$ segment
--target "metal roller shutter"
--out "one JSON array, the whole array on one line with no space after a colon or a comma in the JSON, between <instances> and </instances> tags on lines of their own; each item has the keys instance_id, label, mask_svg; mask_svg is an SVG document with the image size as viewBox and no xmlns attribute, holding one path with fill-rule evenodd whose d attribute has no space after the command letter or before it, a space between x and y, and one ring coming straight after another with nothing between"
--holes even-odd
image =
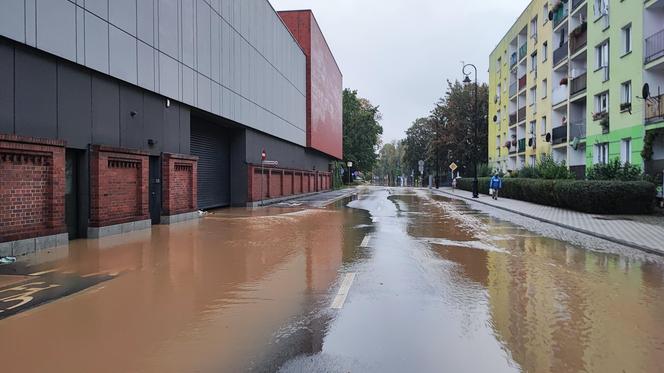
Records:
<instances>
[{"instance_id":1,"label":"metal roller shutter","mask_svg":"<svg viewBox=\"0 0 664 373\"><path fill-rule=\"evenodd\" d=\"M191 130L191 154L199 157L198 166L198 196L197 200L199 209L208 209L230 205L230 142L223 130L210 123L195 123L192 117Z\"/></svg>"}]
</instances>

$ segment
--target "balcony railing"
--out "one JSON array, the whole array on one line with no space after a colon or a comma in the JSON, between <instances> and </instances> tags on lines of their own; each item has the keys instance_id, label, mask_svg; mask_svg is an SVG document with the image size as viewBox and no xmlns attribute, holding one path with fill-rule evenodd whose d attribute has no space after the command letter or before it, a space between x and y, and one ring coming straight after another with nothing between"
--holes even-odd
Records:
<instances>
[{"instance_id":1,"label":"balcony railing","mask_svg":"<svg viewBox=\"0 0 664 373\"><path fill-rule=\"evenodd\" d=\"M517 113L513 113L509 114L509 125L515 125L517 122Z\"/></svg>"},{"instance_id":2,"label":"balcony railing","mask_svg":"<svg viewBox=\"0 0 664 373\"><path fill-rule=\"evenodd\" d=\"M526 120L526 107L524 106L518 110L518 115L517 122L522 122Z\"/></svg>"},{"instance_id":3,"label":"balcony railing","mask_svg":"<svg viewBox=\"0 0 664 373\"><path fill-rule=\"evenodd\" d=\"M560 144L567 142L567 127L568 126L564 125L559 127L553 128L552 133L552 141L553 145Z\"/></svg>"},{"instance_id":4,"label":"balcony railing","mask_svg":"<svg viewBox=\"0 0 664 373\"><path fill-rule=\"evenodd\" d=\"M553 105L556 105L568 99L568 91L567 86L558 86L560 87L554 89L553 91L553 95L552 100Z\"/></svg>"},{"instance_id":5,"label":"balcony railing","mask_svg":"<svg viewBox=\"0 0 664 373\"><path fill-rule=\"evenodd\" d=\"M645 39L645 63L651 62L663 56L664 56L664 30L663 30Z\"/></svg>"},{"instance_id":6,"label":"balcony railing","mask_svg":"<svg viewBox=\"0 0 664 373\"><path fill-rule=\"evenodd\" d=\"M554 66L563 61L568 55L568 42L565 42L565 43L553 52L553 62Z\"/></svg>"},{"instance_id":7,"label":"balcony railing","mask_svg":"<svg viewBox=\"0 0 664 373\"><path fill-rule=\"evenodd\" d=\"M570 53L573 54L580 50L587 45L587 25L581 25L570 34L570 38L569 43Z\"/></svg>"},{"instance_id":8,"label":"balcony railing","mask_svg":"<svg viewBox=\"0 0 664 373\"><path fill-rule=\"evenodd\" d=\"M526 139L524 138L519 140L518 141L518 153L525 152L526 146Z\"/></svg>"},{"instance_id":9,"label":"balcony railing","mask_svg":"<svg viewBox=\"0 0 664 373\"><path fill-rule=\"evenodd\" d=\"M579 120L581 121L572 122L570 125L570 138L577 138L582 139L586 137L586 124L585 120Z\"/></svg>"},{"instance_id":10,"label":"balcony railing","mask_svg":"<svg viewBox=\"0 0 664 373\"><path fill-rule=\"evenodd\" d=\"M509 97L512 97L516 95L517 93L517 82L513 82L515 83L510 84L509 91Z\"/></svg>"},{"instance_id":11,"label":"balcony railing","mask_svg":"<svg viewBox=\"0 0 664 373\"><path fill-rule=\"evenodd\" d=\"M587 75L588 74L584 73L579 76L571 80L570 91L570 96L580 93L586 90L587 86Z\"/></svg>"},{"instance_id":12,"label":"balcony railing","mask_svg":"<svg viewBox=\"0 0 664 373\"><path fill-rule=\"evenodd\" d=\"M580 5L586 1L587 0L572 0L572 9L575 9Z\"/></svg>"},{"instance_id":13,"label":"balcony railing","mask_svg":"<svg viewBox=\"0 0 664 373\"><path fill-rule=\"evenodd\" d=\"M520 91L524 89L526 87L527 79L526 75L524 74L520 79L519 77L518 86L518 91Z\"/></svg>"},{"instance_id":14,"label":"balcony railing","mask_svg":"<svg viewBox=\"0 0 664 373\"><path fill-rule=\"evenodd\" d=\"M517 53L515 52L511 55L510 60L510 68L514 67L517 63L518 62L517 57Z\"/></svg>"},{"instance_id":15,"label":"balcony railing","mask_svg":"<svg viewBox=\"0 0 664 373\"><path fill-rule=\"evenodd\" d=\"M664 121L664 95L652 97L646 100L645 105L646 105L645 110L646 111L645 118L646 123L650 124L662 121Z\"/></svg>"},{"instance_id":16,"label":"balcony railing","mask_svg":"<svg viewBox=\"0 0 664 373\"><path fill-rule=\"evenodd\" d=\"M560 7L554 12L553 17L553 27L555 28L567 18L568 12L568 5L564 3L562 3Z\"/></svg>"},{"instance_id":17,"label":"balcony railing","mask_svg":"<svg viewBox=\"0 0 664 373\"><path fill-rule=\"evenodd\" d=\"M527 53L527 43L524 43L519 49L519 61L526 57Z\"/></svg>"}]
</instances>

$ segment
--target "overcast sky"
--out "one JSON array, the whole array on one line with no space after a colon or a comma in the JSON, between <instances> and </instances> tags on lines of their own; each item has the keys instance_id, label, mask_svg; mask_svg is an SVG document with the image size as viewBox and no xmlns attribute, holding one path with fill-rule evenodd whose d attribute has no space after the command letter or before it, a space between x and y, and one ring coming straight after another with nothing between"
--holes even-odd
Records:
<instances>
[{"instance_id":1,"label":"overcast sky","mask_svg":"<svg viewBox=\"0 0 664 373\"><path fill-rule=\"evenodd\" d=\"M358 90L360 95L367 98L382 109L384 130L383 141L387 142L405 137L405 131L416 118L428 115L434 104L443 94L447 79L463 79L460 60L475 64L478 68L478 79L484 82L488 81L489 54L500 39L528 4L529 0L269 0L276 10L312 9L341 68L344 78L344 87Z\"/></svg>"}]
</instances>

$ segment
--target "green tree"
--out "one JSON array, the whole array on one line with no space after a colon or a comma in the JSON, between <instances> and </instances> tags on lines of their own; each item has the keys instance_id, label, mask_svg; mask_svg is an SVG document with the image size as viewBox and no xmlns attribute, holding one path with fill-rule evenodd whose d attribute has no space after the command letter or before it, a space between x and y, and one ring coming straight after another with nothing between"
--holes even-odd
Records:
<instances>
[{"instance_id":1,"label":"green tree","mask_svg":"<svg viewBox=\"0 0 664 373\"><path fill-rule=\"evenodd\" d=\"M421 160L425 161L425 169L432 167L433 156L433 152L431 148L434 132L429 118L418 118L406 132L406 137L403 142L404 149L403 164L406 174L410 175L413 170L419 177L419 166L418 162Z\"/></svg>"},{"instance_id":2,"label":"green tree","mask_svg":"<svg viewBox=\"0 0 664 373\"><path fill-rule=\"evenodd\" d=\"M380 137L383 133L383 129L379 122L382 118L378 106L372 105L370 101L364 98L359 97L357 91L348 89L343 90L343 151L345 161L353 161L353 168L366 173L370 173L375 165L378 157L377 152L380 145Z\"/></svg>"},{"instance_id":3,"label":"green tree","mask_svg":"<svg viewBox=\"0 0 664 373\"><path fill-rule=\"evenodd\" d=\"M389 185L394 185L398 176L404 175L405 171L403 167L403 160L405 148L402 141L395 141L385 144L380 150L376 169L374 174L383 180L387 177Z\"/></svg>"}]
</instances>

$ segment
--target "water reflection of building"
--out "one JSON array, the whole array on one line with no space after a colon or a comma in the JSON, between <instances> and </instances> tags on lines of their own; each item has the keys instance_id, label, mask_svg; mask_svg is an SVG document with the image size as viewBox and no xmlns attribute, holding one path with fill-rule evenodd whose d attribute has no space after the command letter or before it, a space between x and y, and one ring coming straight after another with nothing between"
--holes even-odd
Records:
<instances>
[{"instance_id":1,"label":"water reflection of building","mask_svg":"<svg viewBox=\"0 0 664 373\"><path fill-rule=\"evenodd\" d=\"M538 372L551 371L559 372L568 371L618 372L657 371L664 366L664 355L660 353L664 342L664 294L662 290L662 268L661 264L634 262L620 256L602 254L576 248L563 242L534 236L523 236L509 242L511 255L488 253L489 282L487 286L494 331L513 359L526 371Z\"/></svg>"}]
</instances>

